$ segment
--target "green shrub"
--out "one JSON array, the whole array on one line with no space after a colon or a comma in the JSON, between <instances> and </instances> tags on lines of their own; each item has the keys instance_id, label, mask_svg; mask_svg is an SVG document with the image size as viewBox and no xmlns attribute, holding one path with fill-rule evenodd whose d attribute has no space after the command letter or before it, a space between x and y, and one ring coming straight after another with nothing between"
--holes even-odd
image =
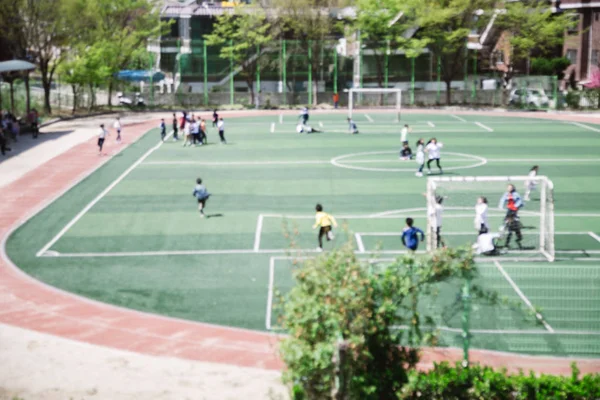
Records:
<instances>
[{"instance_id":1,"label":"green shrub","mask_svg":"<svg viewBox=\"0 0 600 400\"><path fill-rule=\"evenodd\" d=\"M419 295L433 292L436 284L456 278L471 279L477 273L470 249L445 249L426 256L408 255L389 265L372 265L357 258L351 243L315 259L299 263L293 274L297 284L281 302L282 316L279 323L289 335L281 342L281 355L287 366L284 378L293 385L294 399L395 399L397 393L408 380L408 371L416 366L418 359L418 346L424 343L432 344L433 335L421 332L425 325L432 325L432 319L420 313L418 309ZM408 326L407 330L390 329L400 325Z\"/></svg>"},{"instance_id":2,"label":"green shrub","mask_svg":"<svg viewBox=\"0 0 600 400\"><path fill-rule=\"evenodd\" d=\"M569 91L565 97L565 101L570 109L578 109L580 108L580 104L581 94L577 91Z\"/></svg>"},{"instance_id":3,"label":"green shrub","mask_svg":"<svg viewBox=\"0 0 600 400\"><path fill-rule=\"evenodd\" d=\"M465 368L459 363L454 366L445 362L435 365L431 371L425 372L411 371L409 381L398 393L398 398L402 400L425 399L438 400L474 400L487 399L541 400L545 399L560 400L591 400L600 398L600 375L585 375L580 379L578 370L573 363L572 368L572 375L568 377L548 375L536 376L533 372L527 375L522 372L514 375L507 374L506 370L496 371L489 367L475 365Z\"/></svg>"}]
</instances>

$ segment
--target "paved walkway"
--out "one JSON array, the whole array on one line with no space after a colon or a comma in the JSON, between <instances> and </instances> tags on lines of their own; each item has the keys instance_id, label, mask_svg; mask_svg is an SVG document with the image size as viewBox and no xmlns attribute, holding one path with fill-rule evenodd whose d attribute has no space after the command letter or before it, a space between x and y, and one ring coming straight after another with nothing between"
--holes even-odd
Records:
<instances>
[{"instance_id":1,"label":"paved walkway","mask_svg":"<svg viewBox=\"0 0 600 400\"><path fill-rule=\"evenodd\" d=\"M29 217L70 188L73 184L89 174L111 157L98 157L93 131L87 131L99 122L91 120L80 126L63 123L60 129L73 129L77 139L71 136L64 136L65 145L52 146L46 149L45 161L39 164L36 147L20 154L23 159L21 173L13 175L13 180L2 187L0 206L0 236L2 240L0 266L0 323L62 337L76 341L139 353L279 371L283 366L276 352L278 337L271 334L180 320L135 311L93 301L51 287L26 275L9 260L5 252L5 241L10 232ZM494 366L505 366L512 370L520 368L552 373L569 373L571 360L546 357L528 357L501 353L472 351L472 359ZM158 123L155 115L144 115L145 122L137 121L125 127L125 143L119 146L109 139L106 148L107 153L114 155ZM422 367L429 367L434 360L445 359L460 360L460 351L453 349L438 349L424 352ZM600 363L596 360L577 360L582 372L600 372ZM563 119L562 115L521 113L501 113L506 116L532 116L558 120ZM568 119L580 122L597 122L593 117L568 115ZM245 113L225 114L229 117L252 115ZM1 163L0 176L4 173L7 163ZM417 112L440 113L426 110ZM468 114L456 111L451 114ZM345 111L339 111L341 118ZM498 115L493 112L484 115Z\"/></svg>"}]
</instances>

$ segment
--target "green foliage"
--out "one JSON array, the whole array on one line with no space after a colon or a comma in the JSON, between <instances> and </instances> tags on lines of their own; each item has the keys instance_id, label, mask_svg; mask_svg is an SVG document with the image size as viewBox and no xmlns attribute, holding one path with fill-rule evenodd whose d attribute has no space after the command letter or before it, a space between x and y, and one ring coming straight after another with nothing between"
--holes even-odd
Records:
<instances>
[{"instance_id":1,"label":"green foliage","mask_svg":"<svg viewBox=\"0 0 600 400\"><path fill-rule=\"evenodd\" d=\"M586 375L579 379L579 372L575 364L572 365L572 375L568 377L548 375L537 376L532 372L528 374L521 373L514 375L507 374L506 370L496 371L489 367L474 365L464 369L458 362L455 366L445 363L436 364L432 370L427 372L411 372L408 383L399 392L398 397L403 400L416 399L447 400L445 399L464 400L495 399L536 400L550 399L555 400L565 399L574 400L595 399L600 398L600 375Z\"/></svg>"},{"instance_id":2,"label":"green foliage","mask_svg":"<svg viewBox=\"0 0 600 400\"><path fill-rule=\"evenodd\" d=\"M566 94L565 99L566 104L567 103L568 107L575 110L580 108L581 93L577 91L573 90L571 90Z\"/></svg>"},{"instance_id":3,"label":"green foliage","mask_svg":"<svg viewBox=\"0 0 600 400\"><path fill-rule=\"evenodd\" d=\"M295 392L300 390L306 399L382 399L395 398L395 394L408 380L407 371L415 366L418 360L418 345L436 343L432 334L423 333L424 326L431 324L432 318L421 314L418 307L420 295L434 292L437 284L456 278L471 279L478 274L469 249L442 250L426 256L408 255L389 265L369 264L357 258L350 243L343 247L297 266L293 274L297 284L282 301L282 316L280 324L289 335L281 344L282 357L287 365L285 379L294 384ZM390 329L399 325L408 326L406 330Z\"/></svg>"},{"instance_id":4,"label":"green foliage","mask_svg":"<svg viewBox=\"0 0 600 400\"><path fill-rule=\"evenodd\" d=\"M220 57L227 60L231 60L241 68L241 75L245 78L252 100L254 97L254 82L257 69L268 61L263 52L271 46L273 41L272 26L267 20L266 15L261 9L254 8L250 9L241 5L234 8L234 13L225 13L218 17L213 33L205 36L206 44L212 46L220 46Z\"/></svg>"},{"instance_id":5,"label":"green foliage","mask_svg":"<svg viewBox=\"0 0 600 400\"><path fill-rule=\"evenodd\" d=\"M544 58L533 58L531 61L531 73L534 75L538 75L557 76L559 80L563 78L563 73L571 64L568 58L562 57L550 58L552 59Z\"/></svg>"},{"instance_id":6,"label":"green foliage","mask_svg":"<svg viewBox=\"0 0 600 400\"><path fill-rule=\"evenodd\" d=\"M534 50L544 53L552 50L563 43L565 31L575 23L569 13L554 13L546 2L510 2L505 5L507 12L498 16L498 26L510 33L511 55L510 60L513 65L517 62L529 58Z\"/></svg>"}]
</instances>

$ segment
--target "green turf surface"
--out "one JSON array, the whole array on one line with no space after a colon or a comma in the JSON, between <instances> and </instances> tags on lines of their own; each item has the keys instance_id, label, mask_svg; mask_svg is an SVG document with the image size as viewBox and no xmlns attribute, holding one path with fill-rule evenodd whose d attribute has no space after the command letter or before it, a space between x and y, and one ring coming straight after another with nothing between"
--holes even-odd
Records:
<instances>
[{"instance_id":1,"label":"green turf surface","mask_svg":"<svg viewBox=\"0 0 600 400\"><path fill-rule=\"evenodd\" d=\"M426 178L415 178L416 162L398 160L399 132L391 114L369 114L373 122L359 112L354 117L362 134L349 136L343 117L314 113L309 124L319 128L321 122L326 133L295 135L295 118L286 115L281 125L277 116L226 120L227 145L218 144L215 130L209 130L210 145L197 148L183 148L180 142L165 142L87 211L49 248L63 257L36 257L36 253L121 174L159 141L158 130L153 130L18 229L7 242L8 255L27 273L62 289L116 305L193 320L260 330L266 329L270 265L275 265L273 286L284 292L292 285L289 262L270 258L283 256L291 241L302 250L316 248L316 233L311 229L315 203L320 202L352 232L348 236L340 229L331 247L360 234L367 252L381 249L383 253L402 250L398 236L406 216L413 216L424 228L424 210L401 212L382 218L364 217L372 214L425 207ZM574 124L521 118L461 116L467 123L447 115L410 115L402 116L414 128L409 141L435 136L444 143L442 161L448 175L525 175L533 164L540 164L540 173L555 182L556 242L557 253L572 260L551 263L501 263L507 273L534 305L541 307L550 326L564 334L518 334L514 330L545 330L533 319L504 308L474 307L472 329L504 332L474 333L473 344L478 347L532 353L593 356L600 355L600 262L584 260L600 249L600 242L587 232L600 235L600 133ZM494 264L484 263L481 284L520 302L519 296ZM463 232L472 230L472 218L445 220L446 242L454 246L474 240ZM200 219L192 193L196 177L201 176L212 195L205 210L212 218ZM439 315L439 326L460 329L460 315L443 315L442 308L426 299L423 305ZM458 289L449 286L436 301L446 307L453 302ZM444 330L441 343L460 346L460 334ZM259 250L280 253L254 253L259 215L263 214ZM503 184L490 204L494 206L502 192ZM493 225L501 221L499 214L490 218ZM489 132L473 122L479 122L495 131ZM535 226L524 235L535 236Z\"/></svg>"}]
</instances>

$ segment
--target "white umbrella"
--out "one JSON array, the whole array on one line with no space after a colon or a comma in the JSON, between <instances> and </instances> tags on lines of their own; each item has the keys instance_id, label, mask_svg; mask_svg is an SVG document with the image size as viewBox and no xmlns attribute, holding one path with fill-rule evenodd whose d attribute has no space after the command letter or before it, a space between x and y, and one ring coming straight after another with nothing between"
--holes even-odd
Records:
<instances>
[{"instance_id":1,"label":"white umbrella","mask_svg":"<svg viewBox=\"0 0 600 400\"><path fill-rule=\"evenodd\" d=\"M0 73L10 72L17 71L25 71L32 70L36 69L36 65L26 61L20 60L11 60L9 61L0 62Z\"/></svg>"}]
</instances>

